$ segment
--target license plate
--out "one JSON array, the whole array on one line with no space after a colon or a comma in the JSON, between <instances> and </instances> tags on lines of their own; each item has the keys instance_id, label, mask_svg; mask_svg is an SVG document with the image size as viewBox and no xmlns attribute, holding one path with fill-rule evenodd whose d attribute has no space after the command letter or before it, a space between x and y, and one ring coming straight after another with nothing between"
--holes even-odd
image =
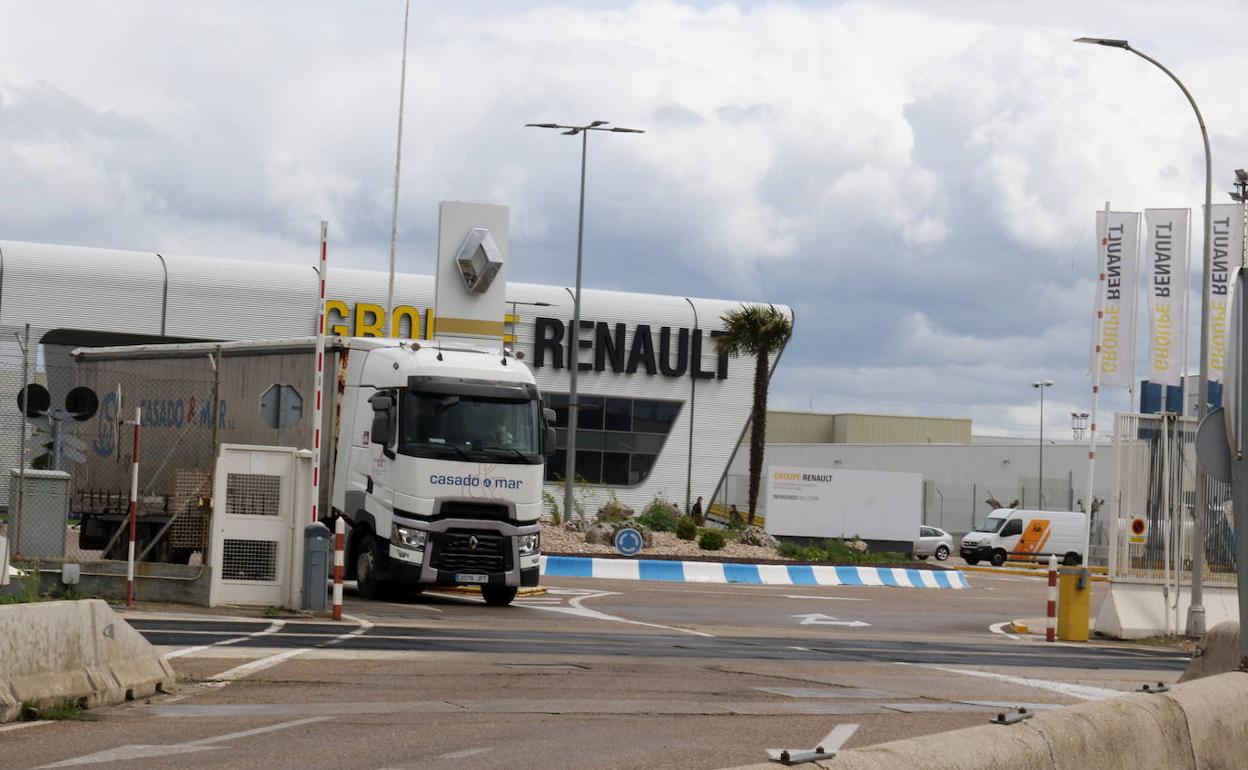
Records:
<instances>
[{"instance_id":1,"label":"license plate","mask_svg":"<svg viewBox=\"0 0 1248 770\"><path fill-rule=\"evenodd\" d=\"M455 580L460 583L473 584L484 584L488 583L488 576L479 574L455 574Z\"/></svg>"}]
</instances>

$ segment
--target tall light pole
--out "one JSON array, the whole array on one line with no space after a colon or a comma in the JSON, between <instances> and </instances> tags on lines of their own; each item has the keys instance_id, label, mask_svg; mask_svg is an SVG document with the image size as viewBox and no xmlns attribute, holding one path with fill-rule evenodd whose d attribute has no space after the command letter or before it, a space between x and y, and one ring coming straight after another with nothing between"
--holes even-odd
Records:
<instances>
[{"instance_id":1,"label":"tall light pole","mask_svg":"<svg viewBox=\"0 0 1248 770\"><path fill-rule=\"evenodd\" d=\"M599 131L619 133L644 133L643 130L609 126L609 122L597 120L586 125L576 126L548 123L530 123L525 126L560 130L562 134L573 136L580 135L582 139L576 270L573 317L568 344L569 350L568 362L570 371L568 426L564 483L564 515L571 519L573 512L573 486L575 478L575 455L578 409L577 383L579 366L579 338L582 283L582 270L587 144L587 138L590 131Z\"/></svg>"},{"instance_id":2,"label":"tall light pole","mask_svg":"<svg viewBox=\"0 0 1248 770\"><path fill-rule=\"evenodd\" d=\"M1043 489L1043 465L1044 433L1044 397L1045 389L1054 385L1054 381L1050 380L1034 381L1032 387L1038 389L1040 393L1040 425L1039 448L1039 463L1038 490L1039 506L1042 510L1044 506Z\"/></svg>"},{"instance_id":3,"label":"tall light pole","mask_svg":"<svg viewBox=\"0 0 1248 770\"><path fill-rule=\"evenodd\" d=\"M1197 403L1198 407L1198 419L1203 421L1208 412L1209 329L1212 223L1211 203L1212 189L1212 161L1207 129L1199 108L1188 90L1175 74L1155 59L1130 46L1127 40L1081 37L1074 42L1118 48L1135 54L1160 69L1175 82L1187 99L1195 114L1201 132L1205 157L1205 172L1203 267L1201 313L1201 333ZM1195 499L1196 514L1193 528L1191 590L1190 603L1186 626L1187 636L1203 636L1205 631L1205 611L1203 605L1203 568L1205 545L1205 517L1206 481L1204 471L1198 468Z\"/></svg>"}]
</instances>

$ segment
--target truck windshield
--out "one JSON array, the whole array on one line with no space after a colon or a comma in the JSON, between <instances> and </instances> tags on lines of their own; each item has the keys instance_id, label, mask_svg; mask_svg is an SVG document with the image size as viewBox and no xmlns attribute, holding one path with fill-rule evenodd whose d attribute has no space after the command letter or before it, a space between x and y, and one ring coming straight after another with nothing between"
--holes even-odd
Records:
<instances>
[{"instance_id":1,"label":"truck windshield","mask_svg":"<svg viewBox=\"0 0 1248 770\"><path fill-rule=\"evenodd\" d=\"M974 528L973 531L980 532L996 533L1000 530L1006 519L1002 518L988 518Z\"/></svg>"},{"instance_id":2,"label":"truck windshield","mask_svg":"<svg viewBox=\"0 0 1248 770\"><path fill-rule=\"evenodd\" d=\"M540 463L541 459L539 444L537 402L439 394L428 394L408 391L403 394L401 430L399 451L408 455L434 457L452 456L476 461L485 460L503 463Z\"/></svg>"}]
</instances>

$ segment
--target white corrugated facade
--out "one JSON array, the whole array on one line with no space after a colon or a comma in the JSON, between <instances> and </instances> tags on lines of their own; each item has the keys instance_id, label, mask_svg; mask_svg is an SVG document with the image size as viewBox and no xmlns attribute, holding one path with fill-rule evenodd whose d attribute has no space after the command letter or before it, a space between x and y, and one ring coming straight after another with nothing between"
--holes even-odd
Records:
<instances>
[{"instance_id":1,"label":"white corrugated facade","mask_svg":"<svg viewBox=\"0 0 1248 770\"><path fill-rule=\"evenodd\" d=\"M13 338L29 322L34 345L52 331L71 339L83 332L204 340L239 340L304 336L315 332L318 275L308 266L0 241L0 359L5 394L0 394L0 463L16 464L20 419L12 396L19 390L20 356ZM729 359L727 379L692 379L687 369L683 376L605 371L580 371L579 392L586 395L679 401L683 405L649 477L640 485L611 487L622 502L640 508L658 494L684 505L686 494L711 498L727 467L747 422L751 402L753 359ZM639 326L649 325L657 358L660 327L671 327L674 349L679 329L702 330L701 370L716 373L717 359L710 333L721 328L720 316L741 302L605 291L585 290L581 312L584 321L625 324L624 350L631 348ZM551 367L550 355L539 368L534 353L535 318L546 317L571 326L572 292L566 287L513 283L508 286L508 301L516 303L515 350L522 351L543 392L567 393L568 369ZM347 318L331 312L330 324L352 327L356 308L363 303L385 305L388 277L383 273L331 267L326 294L348 306ZM419 310L421 331L435 294L433 276L401 275L396 278L395 303ZM588 505L605 503L608 492L603 487L589 493ZM0 500L7 504L7 472L0 488ZM593 362L593 352L582 351L581 362Z\"/></svg>"}]
</instances>

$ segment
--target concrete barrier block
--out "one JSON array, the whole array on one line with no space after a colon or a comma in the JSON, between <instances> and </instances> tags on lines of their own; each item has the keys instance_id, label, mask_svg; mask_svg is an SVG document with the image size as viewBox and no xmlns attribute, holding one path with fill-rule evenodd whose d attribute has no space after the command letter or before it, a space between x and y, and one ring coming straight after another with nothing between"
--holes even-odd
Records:
<instances>
[{"instance_id":1,"label":"concrete barrier block","mask_svg":"<svg viewBox=\"0 0 1248 770\"><path fill-rule=\"evenodd\" d=\"M1240 629L1238 622L1224 622L1216 625L1209 629L1197 647L1192 659L1179 681L1185 682L1211 675L1236 671L1240 661L1239 651Z\"/></svg>"},{"instance_id":2,"label":"concrete barrier block","mask_svg":"<svg viewBox=\"0 0 1248 770\"><path fill-rule=\"evenodd\" d=\"M1026 724L1044 737L1057 770L1142 770L1149 768L1172 770L1196 770L1184 711L1176 702L1154 695L1133 695L1077 705L1042 714Z\"/></svg>"},{"instance_id":3,"label":"concrete barrier block","mask_svg":"<svg viewBox=\"0 0 1248 770\"><path fill-rule=\"evenodd\" d=\"M1184 713L1196 766L1204 770L1230 770L1243 768L1248 761L1248 674L1238 671L1210 676L1191 682L1174 686L1169 692L1156 698L1170 700L1180 707Z\"/></svg>"},{"instance_id":4,"label":"concrete barrier block","mask_svg":"<svg viewBox=\"0 0 1248 770\"><path fill-rule=\"evenodd\" d=\"M18 718L23 701L47 705L73 700L86 707L113 704L171 689L177 680L171 667L146 640L101 600L80 600L0 606L0 723Z\"/></svg>"},{"instance_id":5,"label":"concrete barrier block","mask_svg":"<svg viewBox=\"0 0 1248 770\"><path fill-rule=\"evenodd\" d=\"M1006 726L986 725L849 750L840 754L833 760L822 762L821 766L838 770L948 770L1054 770L1055 765L1044 737L1024 724Z\"/></svg>"}]
</instances>

